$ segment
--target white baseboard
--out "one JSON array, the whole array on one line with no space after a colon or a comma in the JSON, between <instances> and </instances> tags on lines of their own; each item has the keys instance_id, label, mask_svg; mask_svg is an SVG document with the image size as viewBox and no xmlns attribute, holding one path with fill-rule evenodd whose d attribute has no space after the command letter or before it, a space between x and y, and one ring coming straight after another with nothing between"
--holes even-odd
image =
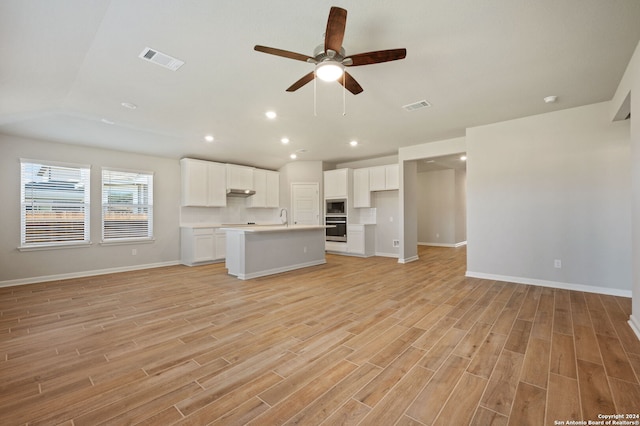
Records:
<instances>
[{"instance_id":1,"label":"white baseboard","mask_svg":"<svg viewBox=\"0 0 640 426\"><path fill-rule=\"evenodd\" d=\"M327 263L325 259L321 259L303 263L281 267L249 273L246 274L242 273L238 274L237 277L242 280L247 280L260 277L289 271L323 264Z\"/></svg>"},{"instance_id":2,"label":"white baseboard","mask_svg":"<svg viewBox=\"0 0 640 426\"><path fill-rule=\"evenodd\" d=\"M640 340L640 321L633 315L631 315L629 320L628 322L631 328L634 332L639 340Z\"/></svg>"},{"instance_id":3,"label":"white baseboard","mask_svg":"<svg viewBox=\"0 0 640 426\"><path fill-rule=\"evenodd\" d=\"M467 271L465 275L469 277L500 281L540 286L547 287L570 290L585 292L602 294L632 298L632 294L631 290L626 290L603 287L577 284L559 282L527 278L480 273L471 271Z\"/></svg>"},{"instance_id":4,"label":"white baseboard","mask_svg":"<svg viewBox=\"0 0 640 426\"><path fill-rule=\"evenodd\" d=\"M396 253L388 253L376 252L375 255L376 256L393 258L397 258L400 256Z\"/></svg>"},{"instance_id":5,"label":"white baseboard","mask_svg":"<svg viewBox=\"0 0 640 426\"><path fill-rule=\"evenodd\" d=\"M399 258L397 263L404 264L419 260L419 257L416 255L408 258Z\"/></svg>"},{"instance_id":6,"label":"white baseboard","mask_svg":"<svg viewBox=\"0 0 640 426\"><path fill-rule=\"evenodd\" d=\"M80 278L115 273L156 268L160 267L180 265L180 261L176 259L176 261L164 262L149 264L120 267L96 270L85 271L63 274L51 275L11 280L0 281L0 287L7 287L45 282L55 281L76 278Z\"/></svg>"},{"instance_id":7,"label":"white baseboard","mask_svg":"<svg viewBox=\"0 0 640 426\"><path fill-rule=\"evenodd\" d=\"M423 242L418 242L418 245L425 246L444 247L455 248L467 245L467 241L462 241L464 242L460 242L452 244L439 243Z\"/></svg>"}]
</instances>

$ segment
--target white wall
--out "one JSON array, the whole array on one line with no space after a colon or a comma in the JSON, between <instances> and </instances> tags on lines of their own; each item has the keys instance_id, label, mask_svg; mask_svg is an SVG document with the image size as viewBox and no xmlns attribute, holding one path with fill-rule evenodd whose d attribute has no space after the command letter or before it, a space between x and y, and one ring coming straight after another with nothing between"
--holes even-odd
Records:
<instances>
[{"instance_id":1,"label":"white wall","mask_svg":"<svg viewBox=\"0 0 640 426\"><path fill-rule=\"evenodd\" d=\"M465 187L465 170L448 169L418 173L417 178L418 191L417 196L418 222L418 243L428 245L455 246L459 243L466 241L466 221L465 206L466 202Z\"/></svg>"},{"instance_id":2,"label":"white wall","mask_svg":"<svg viewBox=\"0 0 640 426\"><path fill-rule=\"evenodd\" d=\"M468 242L467 259L468 275L482 277L560 286L614 294L631 295L631 201L630 127L628 121L612 123L609 116L609 106L607 102L467 129L467 182ZM562 260L562 269L554 268L554 259Z\"/></svg>"},{"instance_id":3,"label":"white wall","mask_svg":"<svg viewBox=\"0 0 640 426\"><path fill-rule=\"evenodd\" d=\"M375 208L376 214L375 241L375 253L380 256L397 257L399 252L399 247L393 247L393 240L400 240L399 215L399 193L396 189L391 191L380 191L372 192L372 204Z\"/></svg>"},{"instance_id":4,"label":"white wall","mask_svg":"<svg viewBox=\"0 0 640 426\"><path fill-rule=\"evenodd\" d=\"M632 281L632 314L629 322L636 334L640 339L640 120L638 116L640 112L640 42L638 44L614 96L611 105L610 116L614 119L624 119L631 112L636 115L631 117L630 124L632 175L632 249Z\"/></svg>"},{"instance_id":5,"label":"white wall","mask_svg":"<svg viewBox=\"0 0 640 426\"><path fill-rule=\"evenodd\" d=\"M466 213L467 209L466 202L466 169L464 170L455 170L455 201L454 199L455 211L454 213L455 217L455 236L454 241L457 243L461 243L467 241L466 224Z\"/></svg>"},{"instance_id":6,"label":"white wall","mask_svg":"<svg viewBox=\"0 0 640 426\"><path fill-rule=\"evenodd\" d=\"M180 255L179 237L180 170L178 160L32 140L0 134L0 180L3 186L0 212L0 285L17 284L71 276L90 275L95 272L135 269L177 263ZM91 165L91 246L86 248L74 248L20 252L16 249L20 243L20 158L65 162ZM101 237L101 196L100 192L101 170L103 166L154 172L154 232L155 242L146 244L103 246L99 244ZM132 255L132 248L137 249L137 255Z\"/></svg>"},{"instance_id":7,"label":"white wall","mask_svg":"<svg viewBox=\"0 0 640 426\"><path fill-rule=\"evenodd\" d=\"M336 165L336 169L343 168L353 168L351 169L362 168L380 166L398 163L398 155L390 155L392 156L387 156L368 159L349 162L344 163L340 163Z\"/></svg>"}]
</instances>

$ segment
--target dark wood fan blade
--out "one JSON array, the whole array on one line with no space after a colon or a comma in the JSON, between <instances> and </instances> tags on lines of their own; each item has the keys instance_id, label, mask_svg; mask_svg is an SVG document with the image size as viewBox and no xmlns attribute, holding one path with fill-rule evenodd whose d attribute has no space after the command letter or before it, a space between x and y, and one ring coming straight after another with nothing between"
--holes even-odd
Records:
<instances>
[{"instance_id":1,"label":"dark wood fan blade","mask_svg":"<svg viewBox=\"0 0 640 426\"><path fill-rule=\"evenodd\" d=\"M293 52L280 49L274 48L258 45L254 46L254 50L265 53L283 57L291 59L298 60L306 62L310 61L314 63L316 62L315 58L305 55Z\"/></svg>"},{"instance_id":2,"label":"dark wood fan blade","mask_svg":"<svg viewBox=\"0 0 640 426\"><path fill-rule=\"evenodd\" d=\"M347 12L344 8L335 7L331 7L326 27L324 48L326 53L329 50L339 53L342 46L346 24Z\"/></svg>"},{"instance_id":3,"label":"dark wood fan blade","mask_svg":"<svg viewBox=\"0 0 640 426\"><path fill-rule=\"evenodd\" d=\"M406 49L402 48L403 49L396 49L384 50L362 53L348 56L343 62L345 66L356 66L380 63L385 62L403 59L406 57Z\"/></svg>"},{"instance_id":4,"label":"dark wood fan blade","mask_svg":"<svg viewBox=\"0 0 640 426\"><path fill-rule=\"evenodd\" d=\"M359 84L351 75L346 72L344 72L343 76L337 80L342 85L353 94L356 95L362 92L363 88Z\"/></svg>"},{"instance_id":5,"label":"dark wood fan blade","mask_svg":"<svg viewBox=\"0 0 640 426\"><path fill-rule=\"evenodd\" d=\"M314 71L312 71L301 78L293 84L288 88L285 90L289 92L294 92L314 79Z\"/></svg>"}]
</instances>

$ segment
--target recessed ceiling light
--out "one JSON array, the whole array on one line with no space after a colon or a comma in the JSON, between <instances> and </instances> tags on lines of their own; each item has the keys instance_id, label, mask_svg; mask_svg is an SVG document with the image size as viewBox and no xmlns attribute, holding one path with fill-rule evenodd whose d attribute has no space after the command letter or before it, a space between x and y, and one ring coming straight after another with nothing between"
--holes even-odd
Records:
<instances>
[{"instance_id":1,"label":"recessed ceiling light","mask_svg":"<svg viewBox=\"0 0 640 426\"><path fill-rule=\"evenodd\" d=\"M209 142L213 142L214 140L214 136L210 135L207 135L204 137L205 141Z\"/></svg>"},{"instance_id":2,"label":"recessed ceiling light","mask_svg":"<svg viewBox=\"0 0 640 426\"><path fill-rule=\"evenodd\" d=\"M358 145L358 141L354 140L353 140L349 142L350 145L354 147Z\"/></svg>"},{"instance_id":3,"label":"recessed ceiling light","mask_svg":"<svg viewBox=\"0 0 640 426\"><path fill-rule=\"evenodd\" d=\"M296 159L297 157L298 156L294 153L290 155L291 160L292 159Z\"/></svg>"},{"instance_id":4,"label":"recessed ceiling light","mask_svg":"<svg viewBox=\"0 0 640 426\"><path fill-rule=\"evenodd\" d=\"M465 161L467 160L467 156L466 155L462 155L460 158L461 161Z\"/></svg>"},{"instance_id":5,"label":"recessed ceiling light","mask_svg":"<svg viewBox=\"0 0 640 426\"><path fill-rule=\"evenodd\" d=\"M265 114L266 117L270 119L275 119L277 116L276 112L272 111L267 111Z\"/></svg>"},{"instance_id":6,"label":"recessed ceiling light","mask_svg":"<svg viewBox=\"0 0 640 426\"><path fill-rule=\"evenodd\" d=\"M126 108L133 110L135 110L137 107L138 106L134 104L129 102L122 102L121 105Z\"/></svg>"},{"instance_id":7,"label":"recessed ceiling light","mask_svg":"<svg viewBox=\"0 0 640 426\"><path fill-rule=\"evenodd\" d=\"M545 103L553 103L557 101L557 96L548 96L544 98L543 99Z\"/></svg>"},{"instance_id":8,"label":"recessed ceiling light","mask_svg":"<svg viewBox=\"0 0 640 426\"><path fill-rule=\"evenodd\" d=\"M287 145L285 144L289 144L290 140L288 138L284 137L282 138L281 139L281 143Z\"/></svg>"}]
</instances>

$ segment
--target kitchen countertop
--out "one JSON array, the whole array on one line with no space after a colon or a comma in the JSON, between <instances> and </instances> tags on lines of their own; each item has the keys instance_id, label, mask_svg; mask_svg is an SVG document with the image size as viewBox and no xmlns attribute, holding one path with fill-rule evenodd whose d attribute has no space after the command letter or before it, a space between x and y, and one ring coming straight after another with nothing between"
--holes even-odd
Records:
<instances>
[{"instance_id":1,"label":"kitchen countertop","mask_svg":"<svg viewBox=\"0 0 640 426\"><path fill-rule=\"evenodd\" d=\"M250 224L246 223L185 223L180 225L181 228L190 228L194 229L205 228L228 228L232 227L237 228L243 227L264 226L284 226L280 223L256 223Z\"/></svg>"},{"instance_id":2,"label":"kitchen countertop","mask_svg":"<svg viewBox=\"0 0 640 426\"><path fill-rule=\"evenodd\" d=\"M334 226L318 225L292 225L288 226L284 225L244 225L240 226L225 226L221 229L228 231L236 231L256 233L275 232L288 232L293 231L316 230L325 229L328 227L332 227Z\"/></svg>"}]
</instances>

